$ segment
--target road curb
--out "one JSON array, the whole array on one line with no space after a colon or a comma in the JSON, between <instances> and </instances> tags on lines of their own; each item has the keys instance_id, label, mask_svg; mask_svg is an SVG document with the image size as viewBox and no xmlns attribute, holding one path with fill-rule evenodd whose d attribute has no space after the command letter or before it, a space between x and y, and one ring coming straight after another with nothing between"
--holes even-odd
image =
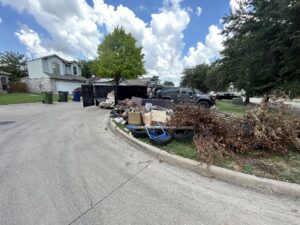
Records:
<instances>
[{"instance_id":1,"label":"road curb","mask_svg":"<svg viewBox=\"0 0 300 225\"><path fill-rule=\"evenodd\" d=\"M160 161L187 169L197 173L201 175L215 177L222 180L242 186L255 189L260 191L269 193L274 194L286 195L295 198L300 198L300 185L269 179L256 177L256 176L241 173L227 169L216 166L209 166L206 164L169 153L156 147L152 146L141 141L128 134L122 130L109 118L109 127L115 132L121 135L131 142L138 146L142 148L143 151L155 157Z\"/></svg>"}]
</instances>

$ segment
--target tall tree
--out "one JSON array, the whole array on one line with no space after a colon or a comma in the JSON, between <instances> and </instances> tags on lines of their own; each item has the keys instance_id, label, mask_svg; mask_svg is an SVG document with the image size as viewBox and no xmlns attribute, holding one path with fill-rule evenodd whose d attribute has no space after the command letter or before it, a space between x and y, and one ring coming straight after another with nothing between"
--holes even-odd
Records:
<instances>
[{"instance_id":1,"label":"tall tree","mask_svg":"<svg viewBox=\"0 0 300 225\"><path fill-rule=\"evenodd\" d=\"M20 78L27 76L26 59L26 57L22 54L17 52L11 51L0 52L0 70L2 70L11 74L10 79L12 81L14 81Z\"/></svg>"},{"instance_id":2,"label":"tall tree","mask_svg":"<svg viewBox=\"0 0 300 225\"><path fill-rule=\"evenodd\" d=\"M166 81L162 84L165 86L175 86L175 84L171 81Z\"/></svg>"},{"instance_id":3,"label":"tall tree","mask_svg":"<svg viewBox=\"0 0 300 225\"><path fill-rule=\"evenodd\" d=\"M300 19L299 15L300 7L300 2L296 0L271 0L247 0L241 9L222 18L225 26L224 33L228 37L224 43L225 48L222 53L223 57L220 64L221 70L226 78L226 82L232 82L238 89L245 89L247 96L258 95L272 92L274 90L283 88L287 90L290 83L299 83L300 67Z\"/></svg>"},{"instance_id":4,"label":"tall tree","mask_svg":"<svg viewBox=\"0 0 300 225\"><path fill-rule=\"evenodd\" d=\"M80 60L79 62L81 66L81 73L83 77L90 78L92 75L93 65L94 61L92 60Z\"/></svg>"},{"instance_id":5,"label":"tall tree","mask_svg":"<svg viewBox=\"0 0 300 225\"><path fill-rule=\"evenodd\" d=\"M116 27L113 32L107 35L102 43L98 47L98 54L99 56L94 66L94 69L97 74L102 77L109 77L114 79L116 87L115 90L115 102L117 102L117 87L119 83L122 79L134 79L141 75L146 73L144 66L144 55L142 52L142 47L137 46L136 40L130 33L126 33L124 29Z\"/></svg>"},{"instance_id":6,"label":"tall tree","mask_svg":"<svg viewBox=\"0 0 300 225\"><path fill-rule=\"evenodd\" d=\"M210 91L224 91L227 89L228 89L230 82L229 83L226 79L226 76L223 75L223 71L221 70L220 69L220 64L219 66L220 60L216 61L210 65L210 68L207 73L205 83L207 87Z\"/></svg>"},{"instance_id":7,"label":"tall tree","mask_svg":"<svg viewBox=\"0 0 300 225\"><path fill-rule=\"evenodd\" d=\"M207 86L206 81L207 75L210 69L210 66L206 64L200 64L193 67L184 69L183 73L184 75L182 78L181 82L181 86L199 89L200 90L204 92L206 92L209 90Z\"/></svg>"}]
</instances>

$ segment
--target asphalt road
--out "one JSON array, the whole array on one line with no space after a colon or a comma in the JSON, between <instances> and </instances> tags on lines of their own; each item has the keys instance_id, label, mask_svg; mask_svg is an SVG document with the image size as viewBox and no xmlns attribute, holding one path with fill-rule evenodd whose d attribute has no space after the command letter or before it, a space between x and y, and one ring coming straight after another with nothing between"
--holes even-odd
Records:
<instances>
[{"instance_id":1,"label":"asphalt road","mask_svg":"<svg viewBox=\"0 0 300 225\"><path fill-rule=\"evenodd\" d=\"M0 225L15 225L30 224L35 225L102 224L106 225L113 224L147 224L151 225L158 224L166 225L177 224L220 224L224 225L243 224L279 224L300 225L300 200L279 196L268 195L203 176L159 162L154 158L144 153L110 131L108 127L108 116L109 112L95 107L82 108L81 104L73 103L57 103L53 105L32 104L0 106ZM3 124L4 121L16 121L9 124Z\"/></svg>"}]
</instances>

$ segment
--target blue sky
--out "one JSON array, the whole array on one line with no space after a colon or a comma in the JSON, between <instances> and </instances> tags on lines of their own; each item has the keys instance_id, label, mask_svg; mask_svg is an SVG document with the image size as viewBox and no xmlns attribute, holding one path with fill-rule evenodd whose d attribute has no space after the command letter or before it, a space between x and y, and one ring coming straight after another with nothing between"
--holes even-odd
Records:
<instances>
[{"instance_id":1,"label":"blue sky","mask_svg":"<svg viewBox=\"0 0 300 225\"><path fill-rule=\"evenodd\" d=\"M222 26L219 21L225 14L230 12L230 0L106 0L63 0L32 0L0 0L0 51L13 50L21 52L32 58L52 53L56 53L66 58L93 58L97 56L96 50L104 35L112 31L115 26L119 25L124 27L127 32L131 32L136 38L139 44L143 46L146 57L146 68L149 75L155 74L160 75L163 79L177 82L183 68L193 66L199 63L208 63L219 56L219 52L222 48L222 42L224 38L220 33Z\"/></svg>"}]
</instances>

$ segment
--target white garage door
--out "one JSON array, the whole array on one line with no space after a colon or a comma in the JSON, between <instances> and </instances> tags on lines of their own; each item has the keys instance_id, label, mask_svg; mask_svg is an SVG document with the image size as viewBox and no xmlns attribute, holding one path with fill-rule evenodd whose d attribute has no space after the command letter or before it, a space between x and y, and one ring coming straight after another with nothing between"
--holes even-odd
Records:
<instances>
[{"instance_id":1,"label":"white garage door","mask_svg":"<svg viewBox=\"0 0 300 225\"><path fill-rule=\"evenodd\" d=\"M71 93L72 95L73 90L79 87L81 87L82 84L84 84L84 82L80 83L82 82L76 82L66 81L68 82L62 81L56 81L56 89L57 93L59 91L68 91L70 95Z\"/></svg>"}]
</instances>

